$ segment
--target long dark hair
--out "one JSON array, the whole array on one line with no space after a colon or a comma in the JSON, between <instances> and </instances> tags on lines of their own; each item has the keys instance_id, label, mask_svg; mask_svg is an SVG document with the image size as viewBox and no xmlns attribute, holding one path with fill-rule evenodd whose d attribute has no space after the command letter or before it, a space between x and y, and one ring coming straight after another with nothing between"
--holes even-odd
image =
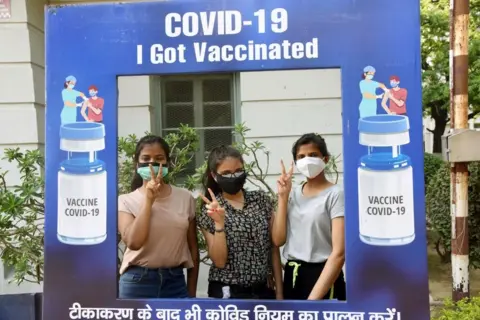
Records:
<instances>
[{"instance_id":1,"label":"long dark hair","mask_svg":"<svg viewBox=\"0 0 480 320\"><path fill-rule=\"evenodd\" d=\"M233 158L240 160L243 165L244 162L243 157L239 151L234 147L225 145L221 145L212 149L208 157L207 163L207 167L203 179L203 185L206 199L212 200L208 189L211 189L215 195L220 194L222 191L218 184L214 179L213 175L216 174L216 171L219 164L228 157Z\"/></svg>"},{"instance_id":2,"label":"long dark hair","mask_svg":"<svg viewBox=\"0 0 480 320\"><path fill-rule=\"evenodd\" d=\"M141 176L137 172L137 168L140 154L143 149L146 145L159 144L165 153L167 160L167 166L170 162L170 148L168 144L162 137L153 135L147 135L139 140L136 146L134 157L134 169L133 176L131 184L131 191L134 191L139 188L143 185L143 180Z\"/></svg>"}]
</instances>

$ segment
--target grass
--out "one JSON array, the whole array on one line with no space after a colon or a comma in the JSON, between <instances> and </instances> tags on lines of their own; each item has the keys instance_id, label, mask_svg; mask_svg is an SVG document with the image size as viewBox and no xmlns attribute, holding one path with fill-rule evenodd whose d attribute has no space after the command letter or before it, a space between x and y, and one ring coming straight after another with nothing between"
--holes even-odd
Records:
<instances>
[{"instance_id":1,"label":"grass","mask_svg":"<svg viewBox=\"0 0 480 320\"><path fill-rule=\"evenodd\" d=\"M428 252L429 282L430 293L435 301L441 301L447 298L452 298L452 272L450 263L442 263L440 258L434 248L429 247ZM470 293L472 297L480 295L480 270L470 270ZM438 315L439 310L442 309L442 305L431 306L431 319Z\"/></svg>"},{"instance_id":2,"label":"grass","mask_svg":"<svg viewBox=\"0 0 480 320\"><path fill-rule=\"evenodd\" d=\"M430 293L435 301L439 301L452 296L452 276L451 263L445 264L443 265L434 248L429 248L428 253L429 279ZM470 270L470 290L471 296L476 296L480 294L480 270Z\"/></svg>"}]
</instances>

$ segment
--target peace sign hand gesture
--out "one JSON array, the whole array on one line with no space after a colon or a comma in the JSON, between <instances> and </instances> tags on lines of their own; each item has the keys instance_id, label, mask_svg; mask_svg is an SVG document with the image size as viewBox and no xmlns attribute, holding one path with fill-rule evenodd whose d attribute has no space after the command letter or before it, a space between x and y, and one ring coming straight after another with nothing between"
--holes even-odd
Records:
<instances>
[{"instance_id":1,"label":"peace sign hand gesture","mask_svg":"<svg viewBox=\"0 0 480 320\"><path fill-rule=\"evenodd\" d=\"M206 204L207 212L208 216L215 222L215 224L223 227L224 223L225 215L225 209L220 206L212 190L209 187L208 191L211 197L212 201L211 201L203 195L201 195L201 196L203 200Z\"/></svg>"},{"instance_id":2,"label":"peace sign hand gesture","mask_svg":"<svg viewBox=\"0 0 480 320\"><path fill-rule=\"evenodd\" d=\"M290 193L292 186L292 181L294 165L293 160L290 167L290 168L287 173L283 160L281 160L281 175L277 181L277 188L278 196L281 197L288 197Z\"/></svg>"},{"instance_id":3,"label":"peace sign hand gesture","mask_svg":"<svg viewBox=\"0 0 480 320\"><path fill-rule=\"evenodd\" d=\"M150 164L149 166L151 174L151 178L146 185L146 192L147 198L151 200L155 199L158 195L163 184L164 184L163 179L163 174L162 176L163 168L161 163L160 165L158 173L156 175L152 165Z\"/></svg>"}]
</instances>

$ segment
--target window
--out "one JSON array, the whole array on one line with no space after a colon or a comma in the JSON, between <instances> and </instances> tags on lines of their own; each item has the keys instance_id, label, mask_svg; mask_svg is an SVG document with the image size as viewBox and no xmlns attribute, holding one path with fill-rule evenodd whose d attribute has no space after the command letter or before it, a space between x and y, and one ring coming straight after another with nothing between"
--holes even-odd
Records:
<instances>
[{"instance_id":1,"label":"window","mask_svg":"<svg viewBox=\"0 0 480 320\"><path fill-rule=\"evenodd\" d=\"M207 75L205 76L177 77L162 77L162 135L166 135L171 132L177 130L181 124L189 125L197 130L200 140L200 146L195 158L186 172L187 175L194 173L195 169L203 163L209 151L216 146L223 144L231 144L233 138L232 133L234 125L234 75Z\"/></svg>"}]
</instances>

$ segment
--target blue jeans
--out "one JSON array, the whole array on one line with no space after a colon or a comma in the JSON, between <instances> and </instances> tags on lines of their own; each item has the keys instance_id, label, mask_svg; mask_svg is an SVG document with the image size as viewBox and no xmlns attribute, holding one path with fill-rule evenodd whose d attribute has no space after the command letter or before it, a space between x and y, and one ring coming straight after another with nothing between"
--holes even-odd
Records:
<instances>
[{"instance_id":1,"label":"blue jeans","mask_svg":"<svg viewBox=\"0 0 480 320\"><path fill-rule=\"evenodd\" d=\"M151 269L143 267L131 266L120 276L119 287L119 299L126 299L159 298L188 298L188 293L184 273L182 267L170 268Z\"/></svg>"}]
</instances>

